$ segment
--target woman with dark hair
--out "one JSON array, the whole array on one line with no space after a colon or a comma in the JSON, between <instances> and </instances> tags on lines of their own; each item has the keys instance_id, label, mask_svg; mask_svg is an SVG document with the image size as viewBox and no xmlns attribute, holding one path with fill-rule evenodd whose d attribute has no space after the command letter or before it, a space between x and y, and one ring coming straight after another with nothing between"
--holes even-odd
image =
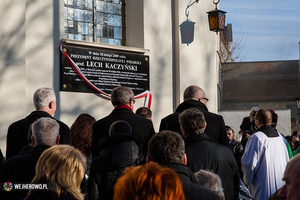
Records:
<instances>
[{"instance_id":1,"label":"woman with dark hair","mask_svg":"<svg viewBox=\"0 0 300 200\"><path fill-rule=\"evenodd\" d=\"M80 150L86 157L87 163L87 168L85 174L89 176L89 173L90 165L92 161L91 151L92 131L93 133L92 127L95 121L96 121L95 118L88 114L84 113L83 113L81 114L80 114L72 125L70 129L71 130L72 140L73 146Z\"/></svg>"}]
</instances>

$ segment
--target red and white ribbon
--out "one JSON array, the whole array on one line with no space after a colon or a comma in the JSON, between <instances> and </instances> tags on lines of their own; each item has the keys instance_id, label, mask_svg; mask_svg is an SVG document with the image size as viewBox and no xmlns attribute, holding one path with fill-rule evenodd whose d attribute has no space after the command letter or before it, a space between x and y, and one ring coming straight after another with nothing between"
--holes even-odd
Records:
<instances>
[{"instance_id":1,"label":"red and white ribbon","mask_svg":"<svg viewBox=\"0 0 300 200\"><path fill-rule=\"evenodd\" d=\"M88 86L90 86L93 90L97 92L98 93L93 93L96 95L106 100L110 100L111 99L111 95L106 93L102 91L98 88L92 83L88 80L77 65L67 54L63 49L63 46L65 45L60 45L60 50L68 61L72 67L76 72ZM147 90L141 93L133 97L136 99L142 98L145 97L144 106L149 108L150 109L152 101L152 94L150 93L151 92Z\"/></svg>"}]
</instances>

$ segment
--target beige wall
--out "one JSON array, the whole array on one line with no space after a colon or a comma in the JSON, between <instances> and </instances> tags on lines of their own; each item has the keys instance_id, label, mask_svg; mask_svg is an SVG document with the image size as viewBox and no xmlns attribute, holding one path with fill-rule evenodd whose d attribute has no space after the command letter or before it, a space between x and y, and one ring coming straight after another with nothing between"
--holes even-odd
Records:
<instances>
[{"instance_id":1,"label":"beige wall","mask_svg":"<svg viewBox=\"0 0 300 200\"><path fill-rule=\"evenodd\" d=\"M55 89L58 102L58 106L55 117L70 126L79 114L84 112L93 115L97 120L110 113L112 109L110 102L102 99L93 94L64 92L59 92L59 51L58 47L64 31L63 24L63 1L56 0L52 1L36 0L2 0L0 8L0 22L1 26L0 35L0 108L1 112L0 119L0 147L5 154L6 130L11 123L28 115L34 108L32 104L32 95L37 88L47 86ZM152 108L154 128L157 132L161 118L173 112L172 107L172 52L171 1L164 1L154 0L137 2L133 0L129 0L126 5L127 15L127 42L129 46L149 49L150 63L150 89L153 96ZM209 31L206 12L214 8L214 3L202 1L191 6L189 19L195 22L195 31L194 42L187 46L183 44L179 44L180 56L180 91L181 102L182 100L182 92L188 85L193 84L201 86L206 92L209 99L208 107L210 111L217 112L217 81L216 56L216 34ZM186 18L184 13L188 2L179 2L179 22L182 23ZM136 104L136 108L143 105L143 100L139 99Z\"/></svg>"}]
</instances>

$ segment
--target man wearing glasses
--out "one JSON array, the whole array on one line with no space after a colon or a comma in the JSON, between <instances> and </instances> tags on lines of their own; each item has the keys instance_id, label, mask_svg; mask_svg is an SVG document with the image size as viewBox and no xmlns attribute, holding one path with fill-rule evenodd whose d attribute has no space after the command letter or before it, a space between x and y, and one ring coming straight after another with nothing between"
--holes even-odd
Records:
<instances>
[{"instance_id":1,"label":"man wearing glasses","mask_svg":"<svg viewBox=\"0 0 300 200\"><path fill-rule=\"evenodd\" d=\"M162 119L160 125L160 131L165 130L169 130L178 132L182 135L179 123L179 115L185 110L189 108L196 108L204 114L207 124L206 130L206 134L215 142L229 146L229 142L226 131L224 120L222 116L209 112L206 105L209 100L206 96L204 91L199 87L195 85L191 85L185 89L183 96L184 101L177 107L175 113L169 115Z\"/></svg>"}]
</instances>

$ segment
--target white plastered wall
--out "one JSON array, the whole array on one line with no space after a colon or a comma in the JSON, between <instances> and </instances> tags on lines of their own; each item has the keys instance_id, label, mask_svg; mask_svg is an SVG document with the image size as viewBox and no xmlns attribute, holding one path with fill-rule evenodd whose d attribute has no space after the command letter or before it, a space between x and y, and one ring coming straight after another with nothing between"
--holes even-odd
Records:
<instances>
[{"instance_id":1,"label":"white plastered wall","mask_svg":"<svg viewBox=\"0 0 300 200\"><path fill-rule=\"evenodd\" d=\"M64 24L63 1L56 0L52 1L38 0L2 0L0 10L0 22L1 26L0 35L0 112L0 148L5 155L6 145L6 134L8 126L13 122L27 116L34 108L32 102L32 95L37 88L46 86L54 88L56 92L58 105L55 117L70 126L80 113L89 113L98 120L111 112L112 107L109 101L101 99L93 94L65 92L59 92L59 49L60 39L64 37ZM143 1L128 0L126 3L127 45L140 48L149 49L150 63L150 88L153 98L152 108L154 128L158 131L160 119L173 112L172 105L172 38L171 15L171 1L161 1L157 0ZM180 43L180 96L182 102L182 93L187 86L193 84L201 86L205 91L210 100L208 107L210 111L217 112L217 85L215 43L216 34L209 31L206 12L214 8L212 2L199 2L190 8L190 19L195 22L195 31L194 42L188 46ZM189 0L179 2L179 22L186 20L184 13ZM143 100L139 99L136 104L136 108L143 106Z\"/></svg>"}]
</instances>

